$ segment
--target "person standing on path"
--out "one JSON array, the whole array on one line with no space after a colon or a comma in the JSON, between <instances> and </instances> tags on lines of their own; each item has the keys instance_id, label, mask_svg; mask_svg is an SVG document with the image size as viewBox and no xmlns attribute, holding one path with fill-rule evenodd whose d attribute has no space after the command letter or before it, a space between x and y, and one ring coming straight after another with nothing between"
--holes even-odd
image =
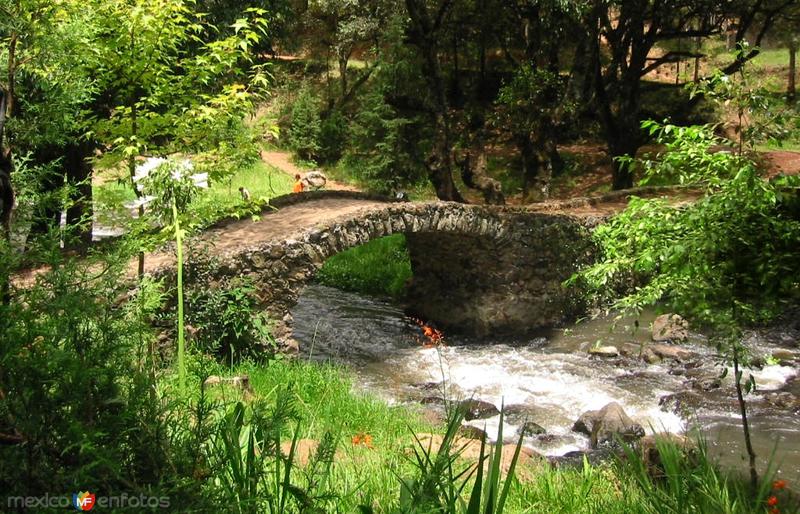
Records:
<instances>
[{"instance_id":1,"label":"person standing on path","mask_svg":"<svg viewBox=\"0 0 800 514\"><path fill-rule=\"evenodd\" d=\"M299 174L295 174L295 181L292 192L295 193L299 193L303 191L304 189L304 185L301 179L301 175Z\"/></svg>"}]
</instances>

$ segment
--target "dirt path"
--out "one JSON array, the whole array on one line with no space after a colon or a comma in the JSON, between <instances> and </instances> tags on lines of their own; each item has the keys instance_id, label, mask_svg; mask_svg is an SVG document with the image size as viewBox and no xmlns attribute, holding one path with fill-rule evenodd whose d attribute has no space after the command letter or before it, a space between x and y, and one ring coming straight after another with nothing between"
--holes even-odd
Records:
<instances>
[{"instance_id":1,"label":"dirt path","mask_svg":"<svg viewBox=\"0 0 800 514\"><path fill-rule=\"evenodd\" d=\"M357 199L325 199L309 201L281 208L277 211L266 214L257 222L247 219L236 221L217 228L208 229L198 239L213 244L217 257L235 253L242 248L273 240L284 240L297 237L304 232L320 225L327 224L340 217L350 216L359 211L386 208L387 204L383 202ZM175 261L175 255L170 251L160 251L148 255L145 260L145 269L149 272Z\"/></svg>"},{"instance_id":2,"label":"dirt path","mask_svg":"<svg viewBox=\"0 0 800 514\"><path fill-rule=\"evenodd\" d=\"M308 171L299 167L292 162L290 153L276 150L269 151L261 151L260 155L263 162L292 177L292 178L297 174L303 175ZM335 190L360 191L359 189L351 185L329 179L324 189Z\"/></svg>"}]
</instances>

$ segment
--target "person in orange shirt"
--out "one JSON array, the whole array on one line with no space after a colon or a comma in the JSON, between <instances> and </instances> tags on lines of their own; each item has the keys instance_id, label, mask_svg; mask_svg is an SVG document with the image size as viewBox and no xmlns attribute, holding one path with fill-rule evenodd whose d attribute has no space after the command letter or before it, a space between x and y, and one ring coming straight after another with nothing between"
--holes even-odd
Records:
<instances>
[{"instance_id":1,"label":"person in orange shirt","mask_svg":"<svg viewBox=\"0 0 800 514\"><path fill-rule=\"evenodd\" d=\"M302 181L301 180L301 175L296 173L295 178L295 182L293 188L293 193L299 193L303 191L304 189L304 185Z\"/></svg>"}]
</instances>

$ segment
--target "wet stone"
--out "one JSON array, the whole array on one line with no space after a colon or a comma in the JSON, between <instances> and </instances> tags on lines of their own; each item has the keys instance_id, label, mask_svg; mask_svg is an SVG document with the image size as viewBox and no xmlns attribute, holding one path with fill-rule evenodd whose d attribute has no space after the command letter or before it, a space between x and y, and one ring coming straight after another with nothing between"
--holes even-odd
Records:
<instances>
[{"instance_id":1,"label":"wet stone","mask_svg":"<svg viewBox=\"0 0 800 514\"><path fill-rule=\"evenodd\" d=\"M596 356L604 358L611 358L619 356L619 350L614 346L605 346L593 347L588 350L588 353L593 356Z\"/></svg>"},{"instance_id":2,"label":"wet stone","mask_svg":"<svg viewBox=\"0 0 800 514\"><path fill-rule=\"evenodd\" d=\"M546 434L546 430L540 425L534 422L528 421L523 424L517 431L517 433L527 437Z\"/></svg>"},{"instance_id":3,"label":"wet stone","mask_svg":"<svg viewBox=\"0 0 800 514\"><path fill-rule=\"evenodd\" d=\"M518 424L536 416L540 412L537 408L529 405L521 404L514 404L505 406L503 411L505 420L513 424Z\"/></svg>"},{"instance_id":4,"label":"wet stone","mask_svg":"<svg viewBox=\"0 0 800 514\"><path fill-rule=\"evenodd\" d=\"M469 425L461 425L458 429L458 435L459 435L467 439L479 440L483 440L485 437L488 441L488 436L486 432L480 428Z\"/></svg>"},{"instance_id":5,"label":"wet stone","mask_svg":"<svg viewBox=\"0 0 800 514\"><path fill-rule=\"evenodd\" d=\"M693 391L684 391L664 396L659 399L659 405L662 411L667 412L672 412L678 414L684 413L685 414L694 413L703 403L703 399L701 395Z\"/></svg>"},{"instance_id":6,"label":"wet stone","mask_svg":"<svg viewBox=\"0 0 800 514\"><path fill-rule=\"evenodd\" d=\"M494 404L480 400L470 399L459 402L459 407L464 410L465 414L464 419L468 421L479 419L491 418L500 414L500 412Z\"/></svg>"}]
</instances>

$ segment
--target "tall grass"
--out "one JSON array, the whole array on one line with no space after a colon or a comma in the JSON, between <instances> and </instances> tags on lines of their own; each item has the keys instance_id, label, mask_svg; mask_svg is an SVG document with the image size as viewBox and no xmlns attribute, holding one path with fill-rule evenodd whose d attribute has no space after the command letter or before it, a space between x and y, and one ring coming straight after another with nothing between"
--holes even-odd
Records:
<instances>
[{"instance_id":1,"label":"tall grass","mask_svg":"<svg viewBox=\"0 0 800 514\"><path fill-rule=\"evenodd\" d=\"M395 297L400 297L404 293L406 282L413 276L404 234L396 234L372 241L361 246L345 251L330 258L318 273L317 278L322 284L354 292Z\"/></svg>"}]
</instances>

